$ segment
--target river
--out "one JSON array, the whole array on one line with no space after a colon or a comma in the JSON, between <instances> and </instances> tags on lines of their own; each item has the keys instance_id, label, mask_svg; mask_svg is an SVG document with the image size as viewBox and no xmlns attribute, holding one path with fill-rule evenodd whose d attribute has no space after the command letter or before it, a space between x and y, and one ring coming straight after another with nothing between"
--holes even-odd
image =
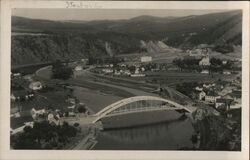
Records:
<instances>
[{"instance_id":1,"label":"river","mask_svg":"<svg viewBox=\"0 0 250 160\"><path fill-rule=\"evenodd\" d=\"M191 138L195 131L189 118L179 119L182 114L175 112L166 111L166 112L161 111L161 112L136 113L133 120L129 115L117 119L123 119L118 123L120 126L121 121L127 124L129 121L132 125L135 122L140 125L128 128L119 128L100 131L97 135L96 140L97 142L93 149L96 150L176 150L184 148L192 148L193 146ZM73 81L67 81L74 86L74 90L73 95L77 97L81 101L79 102L85 103L89 110L93 113L97 112L108 105L120 100L126 98L133 96L149 95L156 96L152 93L146 92L133 88L126 87L113 84L105 82L95 81L88 76L88 74L84 74L83 78L79 77ZM144 126L138 121L148 121L145 123L149 125L144 125ZM113 126L115 124L113 120L111 120ZM42 73L41 71L38 73Z\"/></svg>"},{"instance_id":2,"label":"river","mask_svg":"<svg viewBox=\"0 0 250 160\"><path fill-rule=\"evenodd\" d=\"M186 119L173 121L169 122L164 122L156 124L152 124L150 125L131 128L118 129L112 130L107 130L101 131L97 137L97 143L93 149L100 150L177 150L183 148L192 148L193 146L191 139L192 135L194 134L194 130L191 122L189 118Z\"/></svg>"},{"instance_id":3,"label":"river","mask_svg":"<svg viewBox=\"0 0 250 160\"><path fill-rule=\"evenodd\" d=\"M97 144L91 149L98 150L175 150L183 148L192 148L193 146L191 139L191 137L195 132L190 119L189 118L179 119L182 114L174 111L160 111L156 112L151 112L137 113L134 115L130 114L125 116L118 116L114 119L111 118L103 119L103 123L110 125L108 122L112 121L112 126L122 123L137 123L140 121L147 121L146 123L154 122L153 124L147 125L141 125L128 128L111 129L105 130L99 132L96 138ZM74 87L74 95L79 98L80 101L85 103L93 112L97 112L107 105L124 98L117 96L105 93L99 90L95 90L79 87Z\"/></svg>"}]
</instances>

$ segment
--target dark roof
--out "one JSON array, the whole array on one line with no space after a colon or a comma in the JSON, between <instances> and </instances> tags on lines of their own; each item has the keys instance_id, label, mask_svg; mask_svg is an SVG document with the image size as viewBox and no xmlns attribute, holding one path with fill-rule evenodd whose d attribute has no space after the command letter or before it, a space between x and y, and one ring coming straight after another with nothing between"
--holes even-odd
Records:
<instances>
[{"instance_id":1,"label":"dark roof","mask_svg":"<svg viewBox=\"0 0 250 160\"><path fill-rule=\"evenodd\" d=\"M227 104L232 102L232 99L231 99L220 98L216 100L216 103L226 103Z\"/></svg>"},{"instance_id":2,"label":"dark roof","mask_svg":"<svg viewBox=\"0 0 250 160\"><path fill-rule=\"evenodd\" d=\"M232 92L230 95L233 97L240 98L242 97L242 95L241 91L237 90L235 90L233 91Z\"/></svg>"},{"instance_id":3,"label":"dark roof","mask_svg":"<svg viewBox=\"0 0 250 160\"><path fill-rule=\"evenodd\" d=\"M218 96L218 94L217 93L213 91L209 91L207 94L207 96Z\"/></svg>"}]
</instances>

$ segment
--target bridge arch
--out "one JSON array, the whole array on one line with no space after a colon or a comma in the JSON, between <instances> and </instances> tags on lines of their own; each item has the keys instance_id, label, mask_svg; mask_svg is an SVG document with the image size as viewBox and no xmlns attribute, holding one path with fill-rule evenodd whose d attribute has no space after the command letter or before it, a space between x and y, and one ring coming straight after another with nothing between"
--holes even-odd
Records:
<instances>
[{"instance_id":1,"label":"bridge arch","mask_svg":"<svg viewBox=\"0 0 250 160\"><path fill-rule=\"evenodd\" d=\"M159 97L153 96L136 96L134 97L126 98L111 104L101 110L94 115L95 118L93 122L94 123L103 118L113 111L114 111L126 105L134 102L143 101L158 101L170 104L175 110L179 109L183 109L191 113L192 111L188 108L184 106L170 100Z\"/></svg>"}]
</instances>

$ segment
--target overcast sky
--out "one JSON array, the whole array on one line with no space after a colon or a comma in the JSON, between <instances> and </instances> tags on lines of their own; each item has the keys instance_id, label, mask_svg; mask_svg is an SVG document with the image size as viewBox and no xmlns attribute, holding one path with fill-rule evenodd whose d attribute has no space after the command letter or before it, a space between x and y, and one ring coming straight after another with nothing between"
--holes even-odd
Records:
<instances>
[{"instance_id":1,"label":"overcast sky","mask_svg":"<svg viewBox=\"0 0 250 160\"><path fill-rule=\"evenodd\" d=\"M162 10L156 9L158 10L146 9L112 9L13 9L12 11L12 15L30 18L37 19L58 20L88 20L86 21L93 20L106 20L123 19L127 19L143 15L158 16L158 17L177 16L199 15L210 13L221 12L228 11L226 10Z\"/></svg>"}]
</instances>

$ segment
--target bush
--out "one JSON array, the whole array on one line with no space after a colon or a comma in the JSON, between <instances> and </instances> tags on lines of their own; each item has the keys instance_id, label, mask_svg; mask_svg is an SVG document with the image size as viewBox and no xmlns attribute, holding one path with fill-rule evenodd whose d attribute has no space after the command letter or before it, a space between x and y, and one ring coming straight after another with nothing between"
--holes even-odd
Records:
<instances>
[{"instance_id":1,"label":"bush","mask_svg":"<svg viewBox=\"0 0 250 160\"><path fill-rule=\"evenodd\" d=\"M65 80L70 78L73 74L73 70L66 64L67 65L61 64L63 63L59 60L57 60L52 66L52 78L59 79L63 79Z\"/></svg>"},{"instance_id":2,"label":"bush","mask_svg":"<svg viewBox=\"0 0 250 160\"><path fill-rule=\"evenodd\" d=\"M65 143L69 142L69 138L76 136L77 131L75 127L69 125L65 122L62 126L57 126L50 124L46 121L45 121L38 123L34 123L34 124L33 128L29 127L25 127L23 132L19 134L11 136L11 146L15 149L60 149L64 146L61 144L67 144Z\"/></svg>"}]
</instances>

